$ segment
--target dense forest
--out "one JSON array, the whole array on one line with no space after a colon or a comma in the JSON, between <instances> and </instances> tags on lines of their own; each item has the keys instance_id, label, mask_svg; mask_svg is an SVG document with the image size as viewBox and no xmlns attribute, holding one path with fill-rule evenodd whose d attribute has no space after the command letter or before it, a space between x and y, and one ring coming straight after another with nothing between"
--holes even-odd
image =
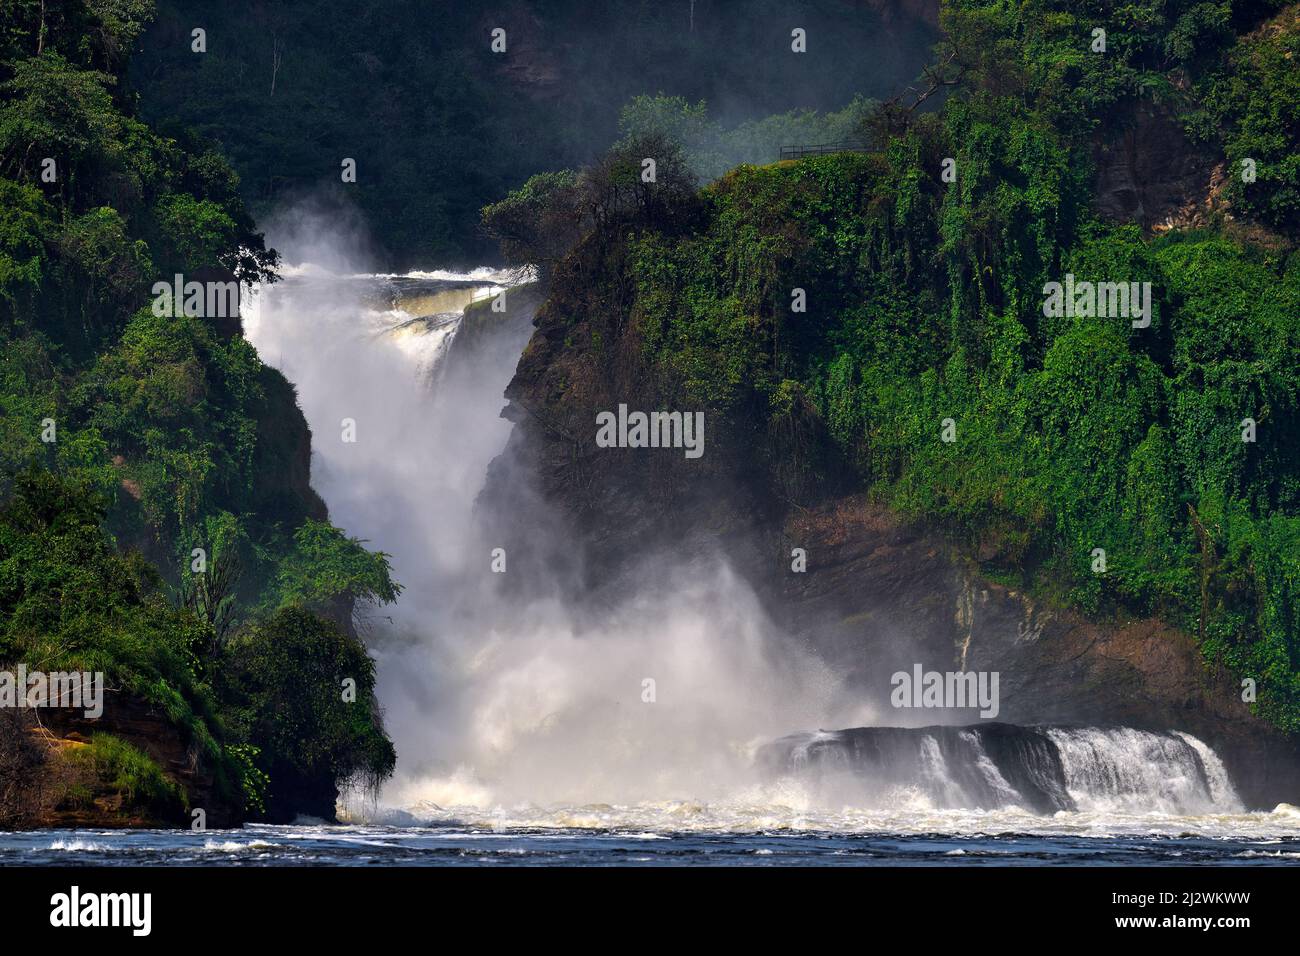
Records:
<instances>
[{"instance_id":1,"label":"dense forest","mask_svg":"<svg viewBox=\"0 0 1300 956\"><path fill-rule=\"evenodd\" d=\"M1297 7L1271 2L1126 4L952 0L941 11L946 38L912 90L871 110L858 133L863 150L735 169L699 192L690 187L697 121L686 101L643 101L625 140L590 169L540 176L484 212L485 223L518 259L556 264L551 296L513 388L537 418L575 436L595 412L626 400L633 407L706 408L716 461L732 446L732 476L762 476L776 509L796 509L859 492L948 534L990 579L1103 620L1157 614L1195 636L1208 667L1228 667L1257 713L1286 731L1300 730L1300 442L1300 82ZM1150 283L1150 316L1050 308L1047 292L1070 275L1082 283ZM640 156L658 157L659 183L635 185ZM560 222L578 245L566 260L549 247ZM574 448L575 473L606 460Z\"/></svg>"},{"instance_id":2,"label":"dense forest","mask_svg":"<svg viewBox=\"0 0 1300 956\"><path fill-rule=\"evenodd\" d=\"M213 820L313 808L332 815L336 784L378 780L395 760L373 700L373 663L356 636L353 613L366 602L391 600L397 592L383 555L371 553L329 524L324 506L308 485L310 437L289 383L260 359L235 326L154 307L149 291L158 277L209 271L247 281L273 278L278 256L265 246L239 196L239 179L216 150L189 135L167 137L139 120L121 84L128 58L151 12L151 3L34 2L7 3L0 29L0 585L0 662L53 671L103 671L122 702L142 701L163 717L144 736L173 737L198 779L211 780ZM30 712L6 710L0 732L6 784L0 817L51 819L111 805L124 818L185 819L187 795L135 741L105 730L72 748L47 752L33 741ZM357 701L345 701L339 684L353 678Z\"/></svg>"},{"instance_id":3,"label":"dense forest","mask_svg":"<svg viewBox=\"0 0 1300 956\"><path fill-rule=\"evenodd\" d=\"M857 96L881 98L912 77L934 38L933 26L907 14L889 21L877 10L891 6L845 0L750 0L741 13L727 0L614 3L550 0L486 4L397 0L364 6L346 2L215 4L194 0L159 0L157 22L142 36L130 77L145 116L168 136L190 128L214 140L242 179L244 200L259 219L285 202L301 199L360 212L375 247L376 264L388 269L479 264L496 255L493 243L476 228L478 210L536 173L593 161L617 135L620 111L634 96L663 94L707 105L715 121L732 130L768 119L768 127L739 133L726 160L760 162L775 160L780 146L803 141L818 113L844 110ZM791 17L814 35L813 54L796 63L786 53ZM345 156L357 160L357 182L341 186L338 167ZM206 30L206 52L197 56L190 47L193 28ZM492 48L492 30L504 30L505 50Z\"/></svg>"}]
</instances>

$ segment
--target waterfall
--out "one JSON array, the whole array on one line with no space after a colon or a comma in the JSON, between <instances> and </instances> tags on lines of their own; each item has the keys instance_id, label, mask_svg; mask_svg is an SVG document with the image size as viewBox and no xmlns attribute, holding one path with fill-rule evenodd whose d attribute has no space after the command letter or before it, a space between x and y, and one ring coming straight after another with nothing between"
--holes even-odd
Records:
<instances>
[{"instance_id":1,"label":"waterfall","mask_svg":"<svg viewBox=\"0 0 1300 956\"><path fill-rule=\"evenodd\" d=\"M1106 729L1088 728L1049 728L1047 732L1061 754L1066 788L1080 809L1102 810L1151 810L1169 813L1198 813L1241 810L1240 802L1217 755L1199 739L1184 733L1158 733L1127 728Z\"/></svg>"},{"instance_id":2,"label":"waterfall","mask_svg":"<svg viewBox=\"0 0 1300 956\"><path fill-rule=\"evenodd\" d=\"M839 695L839 680L818 660L781 642L752 592L718 554L697 568L677 563L675 555L648 554L634 590L595 608L577 605L544 588L520 598L504 592L490 564L496 542L475 513L490 467L506 445L511 425L501 418L505 391L531 331L531 313L477 318L473 330L459 310L510 281L494 271L356 275L335 258L330 271L297 266L281 282L262 288L245 314L245 331L265 361L280 368L295 386L312 431L312 482L339 528L390 554L395 578L406 588L396 603L374 615L364 637L377 663L377 691L398 756L397 772L381 797L391 807L716 798L749 776L752 743L816 721L864 722L876 716L858 698ZM356 442L340 440L342 420L355 421ZM508 520L547 522L534 510ZM506 576L520 566L514 553L507 556Z\"/></svg>"},{"instance_id":3,"label":"waterfall","mask_svg":"<svg viewBox=\"0 0 1300 956\"><path fill-rule=\"evenodd\" d=\"M397 617L424 619L437 611L433 583L462 569L474 502L488 464L504 446L510 426L499 418L502 391L512 369L478 370L479 381L457 381L460 392L435 402L429 385L448 371L446 359L459 332L465 305L502 289L506 277L486 269L468 273L419 273L406 276L345 274L298 266L277 283L258 290L244 316L246 334L264 360L280 369L294 385L312 432L312 484L327 503L334 523L392 555L395 569L409 592L396 610ZM341 439L344 420L354 422L355 442ZM520 348L528 327L523 317Z\"/></svg>"},{"instance_id":4,"label":"waterfall","mask_svg":"<svg viewBox=\"0 0 1300 956\"><path fill-rule=\"evenodd\" d=\"M887 806L902 795L920 795L931 807L957 809L1019 808L1044 813L1063 811L1144 812L1191 814L1240 812L1243 807L1218 756L1204 743L1190 734L1157 732L1127 728L1023 727L991 723L965 727L863 728L786 737L764 747L758 757L770 776L790 775L816 786L824 800L843 800L857 805Z\"/></svg>"},{"instance_id":5,"label":"waterfall","mask_svg":"<svg viewBox=\"0 0 1300 956\"><path fill-rule=\"evenodd\" d=\"M1020 808L1043 813L1106 808L1174 812L1230 811L1241 807L1221 760L1192 735L1119 729L1011 726L1002 724L912 729L871 727L776 738L794 727L874 725L886 716L817 658L773 628L756 596L719 553L691 566L671 554L646 555L628 594L595 607L576 607L552 594L506 599L488 567L494 542L475 517L476 501L510 434L502 397L531 330L531 314L473 327L493 341L465 347L463 307L508 285L509 277L490 271L355 275L335 263L333 271L298 267L254 297L244 316L249 341L293 382L313 433L312 481L340 528L391 555L395 576L407 589L365 635L377 663L377 689L398 754L398 771L382 796L390 807L634 804L748 800L757 772L810 783L822 804L859 807ZM340 438L343 420L355 422L356 442Z\"/></svg>"}]
</instances>

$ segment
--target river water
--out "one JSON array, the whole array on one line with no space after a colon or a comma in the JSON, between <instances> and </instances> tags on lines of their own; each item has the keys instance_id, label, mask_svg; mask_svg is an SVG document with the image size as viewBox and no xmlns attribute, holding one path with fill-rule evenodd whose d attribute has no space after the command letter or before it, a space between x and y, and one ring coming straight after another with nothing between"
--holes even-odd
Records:
<instances>
[{"instance_id":1,"label":"river water","mask_svg":"<svg viewBox=\"0 0 1300 956\"><path fill-rule=\"evenodd\" d=\"M777 806L716 808L687 804L667 804L651 807L579 806L559 809L436 814L441 818L408 825L251 825L240 830L181 833L174 831L49 831L0 835L0 866L52 864L119 866L185 865L516 866L563 864L634 866L979 865L1285 865L1300 862L1300 811L1293 808L1270 813L1185 817L1060 814L1045 818L1025 813L956 811L897 814L851 811L802 814Z\"/></svg>"}]
</instances>

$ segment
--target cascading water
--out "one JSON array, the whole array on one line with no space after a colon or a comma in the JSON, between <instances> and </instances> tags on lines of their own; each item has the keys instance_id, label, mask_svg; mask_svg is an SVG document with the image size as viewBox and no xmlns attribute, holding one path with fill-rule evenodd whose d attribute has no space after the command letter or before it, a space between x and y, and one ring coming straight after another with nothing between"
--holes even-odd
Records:
<instances>
[{"instance_id":1,"label":"cascading water","mask_svg":"<svg viewBox=\"0 0 1300 956\"><path fill-rule=\"evenodd\" d=\"M918 796L937 809L1024 809L1042 813L1065 811L1188 814L1241 812L1242 806L1217 755L1199 739L1183 733L1160 733L1124 728L1021 727L994 723L966 727L864 728L783 738L765 747L759 755L770 776L789 774L815 787L822 799L886 807L903 795Z\"/></svg>"},{"instance_id":2,"label":"cascading water","mask_svg":"<svg viewBox=\"0 0 1300 956\"><path fill-rule=\"evenodd\" d=\"M510 278L490 270L393 276L348 275L300 266L282 282L261 289L245 312L245 331L265 360L281 368L296 386L313 434L313 481L339 526L391 555L395 576L407 590L366 633L378 663L378 692L399 756L399 770L382 795L386 805L418 809L437 806L720 798L748 772L748 749L757 741L824 718L863 723L876 715L837 691L837 681L819 661L793 650L778 650L753 593L722 564L708 572L661 564L647 570L643 590L595 614L547 596L506 603L492 586L491 542L473 519L476 499L511 427L500 418L504 392L531 329L530 315L510 315L494 332L507 347L469 352L458 347L460 314L418 314L497 294ZM647 701L646 680L654 681L658 695Z\"/></svg>"},{"instance_id":3,"label":"cascading water","mask_svg":"<svg viewBox=\"0 0 1300 956\"><path fill-rule=\"evenodd\" d=\"M619 606L578 611L554 596L504 603L490 582L490 542L473 517L490 464L505 446L511 425L499 418L506 386L531 329L530 315L513 315L496 330L502 347L473 357L456 345L465 304L506 288L510 277L492 271L351 276L336 264L333 272L302 267L261 293L245 314L246 332L264 358L294 381L313 432L313 481L340 527L389 553L406 593L366 633L378 662L379 694L399 756L398 771L375 808L351 808L351 813L407 822L480 820L491 825L746 830L765 827L913 832L990 826L993 814L1009 829L1110 826L1164 812L1176 828L1188 814L1241 814L1241 805L1215 753L1193 736L1119 729L999 726L882 728L892 715L867 706L814 657L785 644L764 616L753 593L721 563L710 573L660 562L641 577L644 586ZM860 727L781 738L794 727ZM355 442L340 438L345 418L355 424ZM646 679L653 679L658 694L645 698Z\"/></svg>"},{"instance_id":4,"label":"cascading water","mask_svg":"<svg viewBox=\"0 0 1300 956\"><path fill-rule=\"evenodd\" d=\"M1126 728L1108 730L1051 728L1048 733L1060 753L1065 773L1065 784L1077 804L1090 809L1155 810L1172 813L1192 813L1239 810L1242 806L1222 763L1214 751L1196 737L1182 733L1159 734Z\"/></svg>"}]
</instances>

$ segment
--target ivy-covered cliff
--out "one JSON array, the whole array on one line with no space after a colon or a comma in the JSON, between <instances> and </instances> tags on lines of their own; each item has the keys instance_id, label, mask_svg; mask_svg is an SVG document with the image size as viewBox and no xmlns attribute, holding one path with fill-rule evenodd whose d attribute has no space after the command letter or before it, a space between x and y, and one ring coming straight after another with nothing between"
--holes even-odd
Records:
<instances>
[{"instance_id":1,"label":"ivy-covered cliff","mask_svg":"<svg viewBox=\"0 0 1300 956\"><path fill-rule=\"evenodd\" d=\"M589 585L607 583L655 541L682 555L720 542L788 621L844 666L868 669L870 655L890 653L883 635L906 630L931 666L1002 667L1007 720L1111 720L1192 728L1257 759L1266 738L1294 767L1271 778L1258 758L1247 788L1256 796L1292 792L1300 703L1300 135L1298 7L1272 2L950 2L942 6L943 43L914 93L883 105L864 132L873 149L737 169L699 192L662 193L666 208L638 198L655 186L610 187L610 163L575 181L589 208L602 210L555 277L508 395L517 428L509 453L536 470L547 498L562 505L583 540ZM694 461L675 450L597 448L596 414L618 408L705 411L706 453ZM1053 309L1050 283L1137 283L1133 309L1071 308ZM807 549L808 575L791 574L791 549ZM649 138L624 147L628 156L657 155ZM1143 283L1150 283L1149 316L1138 305Z\"/></svg>"}]
</instances>

